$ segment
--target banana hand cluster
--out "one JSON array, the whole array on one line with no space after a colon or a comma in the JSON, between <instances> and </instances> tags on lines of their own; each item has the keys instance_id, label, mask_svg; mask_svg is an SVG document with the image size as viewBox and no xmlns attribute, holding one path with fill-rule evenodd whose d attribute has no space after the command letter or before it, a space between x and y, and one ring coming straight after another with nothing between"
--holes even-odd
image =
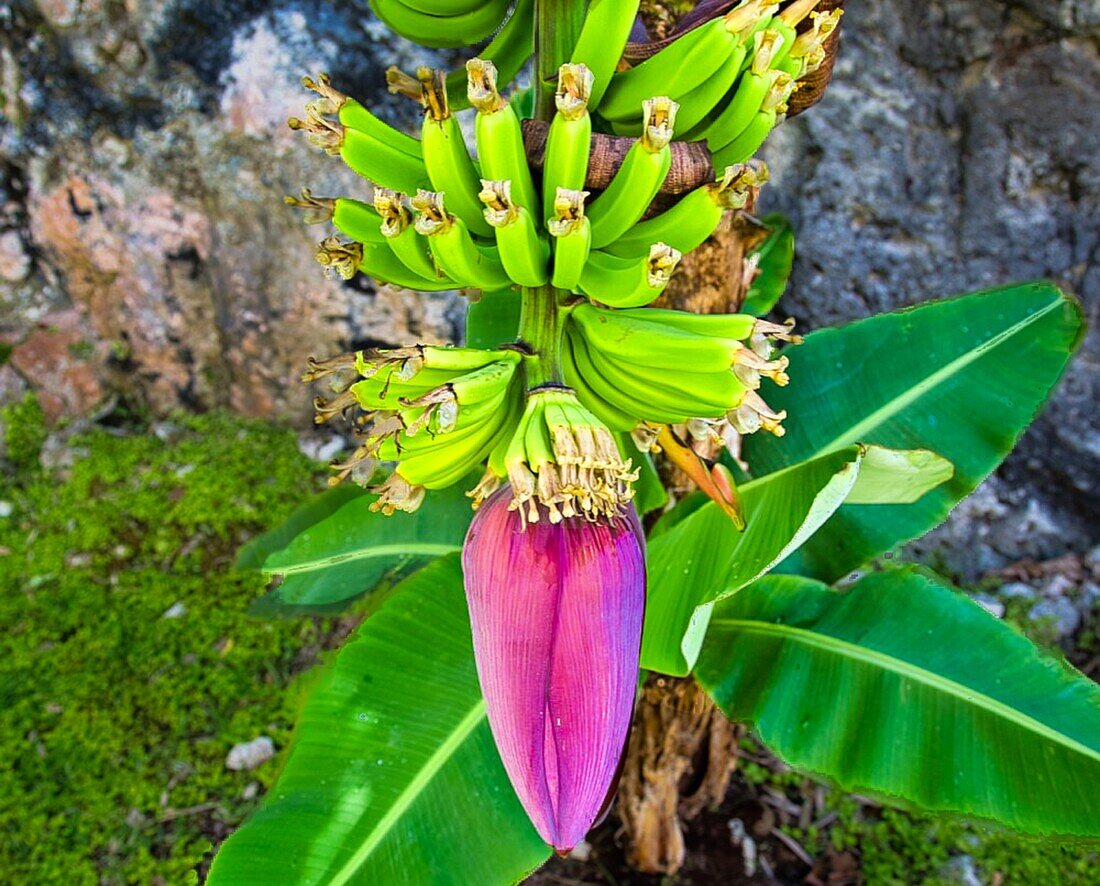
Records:
<instances>
[{"instance_id":1,"label":"banana hand cluster","mask_svg":"<svg viewBox=\"0 0 1100 886\"><path fill-rule=\"evenodd\" d=\"M716 170L747 160L757 151L772 128L784 119L791 94L825 61L824 43L839 21L841 11L815 12L820 0L797 0L780 12L775 0L745 0L733 9L684 33L638 64L621 71L618 66L626 44L618 17L627 15L632 3L591 5L575 58L602 74L612 73L592 107L604 127L621 135L638 135L646 125L638 107L644 99L659 92L679 104L679 139L705 142L712 153ZM809 16L813 24L800 35L795 28ZM602 32L608 36L604 41L595 36Z\"/></svg>"},{"instance_id":2,"label":"banana hand cluster","mask_svg":"<svg viewBox=\"0 0 1100 886\"><path fill-rule=\"evenodd\" d=\"M607 188L589 204L585 186L593 123L587 107L594 77L584 64L562 65L556 96L557 111L549 129L540 194L528 163L519 114L499 92L495 64L480 57L467 63L467 97L475 109L476 161L468 149L450 103L443 72L423 68L417 71L416 88L424 113L420 140L398 132L334 89L326 76L305 83L321 97L307 106L307 118L291 124L309 131L311 141L342 157L353 169L376 183L373 206L348 198L314 198L308 191L287 201L306 210L308 222L329 221L350 240L326 239L316 253L321 264L346 278L359 271L389 284L426 291L554 286L616 308L650 304L666 287L681 257L712 234L726 210L743 206L748 192L767 181L767 169L757 162L727 167L720 181L701 187L658 216L639 223L669 173L678 105L664 96L646 98L641 104L644 127Z\"/></svg>"},{"instance_id":3,"label":"banana hand cluster","mask_svg":"<svg viewBox=\"0 0 1100 886\"><path fill-rule=\"evenodd\" d=\"M393 475L377 490L381 495L373 507L387 513L415 510L423 499L425 490L443 488L458 482L488 459L503 474L504 455L523 414L524 400L519 368L521 356L517 351L420 346L390 350L363 351L324 361L312 361L303 381L328 380L335 396L315 400L317 423L322 423L341 415L353 418L361 443L349 459L331 465L337 472L330 482L336 483L350 476L365 486L379 461L398 463Z\"/></svg>"},{"instance_id":4,"label":"banana hand cluster","mask_svg":"<svg viewBox=\"0 0 1100 886\"><path fill-rule=\"evenodd\" d=\"M742 434L763 429L782 436L784 414L771 410L757 392L764 377L780 385L787 385L787 357L772 358L773 340L795 341L790 325L773 324L747 315L700 315L681 311L654 309L607 310L585 302L572 307L565 327L563 357L565 380L581 401L612 430L632 431L642 424L703 424L719 436L727 425Z\"/></svg>"}]
</instances>

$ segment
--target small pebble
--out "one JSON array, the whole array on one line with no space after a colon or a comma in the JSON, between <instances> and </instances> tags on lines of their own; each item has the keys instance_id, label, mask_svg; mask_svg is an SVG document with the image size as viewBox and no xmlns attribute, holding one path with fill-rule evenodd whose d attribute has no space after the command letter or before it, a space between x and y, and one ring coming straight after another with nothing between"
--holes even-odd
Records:
<instances>
[{"instance_id":1,"label":"small pebble","mask_svg":"<svg viewBox=\"0 0 1100 886\"><path fill-rule=\"evenodd\" d=\"M260 736L252 741L235 745L228 753L225 766L229 769L235 771L246 771L254 769L274 757L275 751L273 740L266 736Z\"/></svg>"}]
</instances>

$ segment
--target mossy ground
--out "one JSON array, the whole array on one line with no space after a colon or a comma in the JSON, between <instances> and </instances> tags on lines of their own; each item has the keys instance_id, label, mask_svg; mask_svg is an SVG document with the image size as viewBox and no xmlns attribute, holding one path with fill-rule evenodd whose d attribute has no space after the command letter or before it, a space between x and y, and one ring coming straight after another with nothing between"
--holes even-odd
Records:
<instances>
[{"instance_id":1,"label":"mossy ground","mask_svg":"<svg viewBox=\"0 0 1100 886\"><path fill-rule=\"evenodd\" d=\"M248 537L276 524L323 483L317 466L299 453L291 431L220 415L181 418L158 435L99 429L69 439L70 466L47 472L37 467L45 433L37 403L30 399L1 411L7 466L0 480L0 499L12 508L0 521L0 865L5 883L187 883L210 846L242 821L277 775L278 759L247 773L226 770L225 755L234 744L265 734L285 748L300 694L292 675L310 665L334 636L334 623L313 619L265 622L249 618L247 607L263 591L263 579L231 571L235 551ZM966 882L954 860L967 855L982 883L1093 883L1100 858L1095 848L1039 841L960 821L885 809L828 792L824 826L775 823L822 863L826 878L848 854L865 883ZM801 776L751 761L761 750L750 745L728 804L708 816L729 853L726 821L745 807L744 798L772 791L800 804L816 788ZM689 851L710 854L718 838L701 828L703 842ZM595 867L585 866L582 882L606 882ZM790 855L795 879L806 875ZM618 882L650 882L630 875Z\"/></svg>"},{"instance_id":2,"label":"mossy ground","mask_svg":"<svg viewBox=\"0 0 1100 886\"><path fill-rule=\"evenodd\" d=\"M316 620L261 622L247 616L247 606L263 589L263 579L231 572L234 552L246 538L278 522L320 483L316 466L298 452L293 433L222 416L180 418L170 439L97 430L69 440L73 463L62 476L35 468L44 433L34 401L26 401L3 414L9 469L0 482L0 499L11 504L11 514L0 520L0 824L0 870L6 883L184 883L215 837L238 825L276 774L275 760L251 772L230 772L224 763L232 745L268 734L278 747L285 745L295 714L290 677L311 660L326 637L327 624Z\"/></svg>"}]
</instances>

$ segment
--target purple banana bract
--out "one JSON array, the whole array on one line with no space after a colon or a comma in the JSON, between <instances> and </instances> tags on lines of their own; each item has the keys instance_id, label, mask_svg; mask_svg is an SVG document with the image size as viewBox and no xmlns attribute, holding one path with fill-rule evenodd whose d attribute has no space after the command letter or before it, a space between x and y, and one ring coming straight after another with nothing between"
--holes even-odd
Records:
<instances>
[{"instance_id":1,"label":"purple banana bract","mask_svg":"<svg viewBox=\"0 0 1100 886\"><path fill-rule=\"evenodd\" d=\"M560 853L572 849L585 835L604 808L617 776L635 701L645 597L644 537L632 505L611 521L573 518L551 523L545 510L539 521L524 524L517 510L510 510L511 491L505 487L488 500L477 513L465 541L463 563L477 668L492 732L511 783L540 835Z\"/></svg>"}]
</instances>

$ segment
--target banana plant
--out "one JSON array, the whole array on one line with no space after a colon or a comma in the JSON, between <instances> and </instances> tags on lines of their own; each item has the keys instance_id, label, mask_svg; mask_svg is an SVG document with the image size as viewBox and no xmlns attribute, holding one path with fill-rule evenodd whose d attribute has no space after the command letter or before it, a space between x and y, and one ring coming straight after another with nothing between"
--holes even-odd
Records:
<instances>
[{"instance_id":1,"label":"banana plant","mask_svg":"<svg viewBox=\"0 0 1100 886\"><path fill-rule=\"evenodd\" d=\"M332 465L334 488L242 552L241 564L282 580L260 604L263 612L328 612L369 600L369 615L311 690L279 781L260 810L217 853L210 883L505 883L517 881L555 852L569 853L612 801L641 669L695 677L728 716L749 723L789 763L844 787L935 810L990 818L1031 833L1100 836L1100 689L930 574L907 568L880 569L844 591L828 583L936 525L1000 463L1051 392L1081 337L1081 309L1050 283L1012 285L800 337L790 323L764 319L783 290L793 257L793 234L779 218L749 261L759 275L741 314L703 315L653 306L682 261L767 182L767 168L753 157L799 87L820 68L841 11L817 9L819 0L704 4L665 40L638 42L638 3L615 0L371 0L376 15L399 34L429 47L483 46L461 71L388 71L389 89L418 101L424 114L419 139L392 129L322 76L302 81L317 96L291 125L374 184L370 198L298 196L287 201L340 232L321 241L316 257L328 271L426 291L460 290L471 297L465 347L412 343L310 361L304 380L329 388L315 403L318 423L348 419L358 445ZM657 455L682 468L702 492L671 505L652 467ZM502 92L533 54L532 90ZM454 114L472 107L472 146Z\"/></svg>"}]
</instances>

